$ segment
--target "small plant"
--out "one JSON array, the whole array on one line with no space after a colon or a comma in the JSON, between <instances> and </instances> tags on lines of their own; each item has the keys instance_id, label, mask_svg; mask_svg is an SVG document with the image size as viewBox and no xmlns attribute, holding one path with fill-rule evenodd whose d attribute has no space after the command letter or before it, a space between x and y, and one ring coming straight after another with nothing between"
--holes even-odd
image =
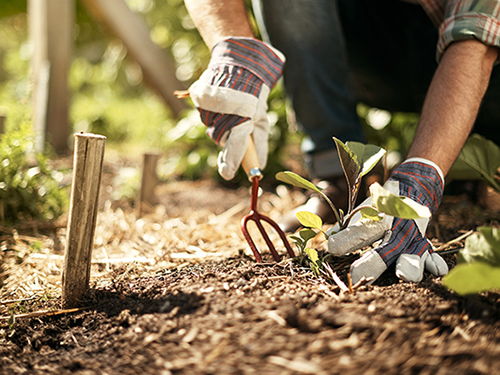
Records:
<instances>
[{"instance_id":1,"label":"small plant","mask_svg":"<svg viewBox=\"0 0 500 375\"><path fill-rule=\"evenodd\" d=\"M396 195L385 189L380 184L375 183L370 186L371 203L363 204L354 208L355 203L360 189L362 178L372 170L385 154L385 150L375 145L367 145L357 142L350 142L344 143L337 138L333 138L335 142L348 187L348 207L347 212L337 209L333 203L320 187L290 171L276 173L276 178L283 182L318 193L325 199L333 211L338 223L338 230L340 231L346 228L356 213L360 214L362 218L377 221L382 219L382 214L408 219L413 219L431 216L430 210L426 207L417 203L406 197Z\"/></svg>"},{"instance_id":2,"label":"small plant","mask_svg":"<svg viewBox=\"0 0 500 375\"><path fill-rule=\"evenodd\" d=\"M298 219L305 228L299 231L297 236L291 236L292 240L297 247L299 251L300 256L307 257L310 267L314 274L318 276L320 273L321 261L316 250L307 246L309 241L313 239L320 232L324 234L327 239L327 234L322 229L323 224L320 217L312 213L305 211L301 211L296 213Z\"/></svg>"},{"instance_id":3,"label":"small plant","mask_svg":"<svg viewBox=\"0 0 500 375\"><path fill-rule=\"evenodd\" d=\"M476 293L491 290L500 290L500 228L488 227L479 227L477 232L466 239L464 249L459 253L458 264L443 280L443 284L449 288L462 295Z\"/></svg>"},{"instance_id":4,"label":"small plant","mask_svg":"<svg viewBox=\"0 0 500 375\"><path fill-rule=\"evenodd\" d=\"M64 190L60 188L59 181L62 177L61 173L51 169L48 165L47 160L40 154L34 155L34 139L27 125L19 129L10 131L0 136L0 223L12 224L24 220L53 220L61 215L65 206L67 198Z\"/></svg>"},{"instance_id":5,"label":"small plant","mask_svg":"<svg viewBox=\"0 0 500 375\"><path fill-rule=\"evenodd\" d=\"M428 208L417 203L408 198L394 195L377 183L370 185L371 203L366 203L354 208L355 203L360 189L362 178L371 171L384 155L386 150L374 145L366 145L356 142L347 142L346 144L333 137L348 186L348 207L347 212L337 209L333 203L320 187L292 172L287 171L277 173L276 178L283 182L318 193L325 199L333 211L338 223L338 231L345 229L357 212L363 219L377 221L382 219L384 214L396 217L411 219L423 217L430 217L430 212ZM323 266L327 266L324 260L320 258L316 250L308 246L308 242L321 232L328 239L328 234L322 230L323 223L320 217L310 212L303 211L295 213L297 218L304 228L291 238L299 250L302 259L306 259L309 266L315 275L319 276Z\"/></svg>"}]
</instances>

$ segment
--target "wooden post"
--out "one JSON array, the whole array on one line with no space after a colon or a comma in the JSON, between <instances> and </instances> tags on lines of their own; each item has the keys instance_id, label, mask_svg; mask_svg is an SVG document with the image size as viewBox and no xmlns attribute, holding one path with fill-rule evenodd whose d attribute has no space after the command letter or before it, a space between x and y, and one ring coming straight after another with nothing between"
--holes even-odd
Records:
<instances>
[{"instance_id":1,"label":"wooden post","mask_svg":"<svg viewBox=\"0 0 500 375\"><path fill-rule=\"evenodd\" d=\"M47 141L57 154L65 154L68 150L68 140L70 132L68 112L69 101L68 76L71 60L71 49L73 37L72 31L74 22L74 0L29 0L28 6L30 39L33 46L32 73L34 83L33 98L33 114L35 133L37 137L37 151L42 151Z\"/></svg>"},{"instance_id":2,"label":"wooden post","mask_svg":"<svg viewBox=\"0 0 500 375\"><path fill-rule=\"evenodd\" d=\"M131 10L123 0L83 0L83 2L96 19L109 28L111 32L117 36L123 43L132 57L140 66L142 70L146 81L158 93L177 118L181 111L187 108L186 104L175 97L172 93L176 90L185 88L185 85L176 78L175 73L176 68L173 59L168 55L156 44L152 40L150 36L150 31L143 18Z\"/></svg>"},{"instance_id":3,"label":"wooden post","mask_svg":"<svg viewBox=\"0 0 500 375\"><path fill-rule=\"evenodd\" d=\"M63 306L68 307L73 307L78 305L88 288L90 273L91 258L98 206L98 200L102 169L105 141L105 136L87 133L76 133L75 138L73 172L73 177L70 202L70 210L68 219L64 269L62 277L63 296Z\"/></svg>"},{"instance_id":4,"label":"wooden post","mask_svg":"<svg viewBox=\"0 0 500 375\"><path fill-rule=\"evenodd\" d=\"M160 154L154 153L145 153L143 156L141 185L137 202L137 212L138 216L141 216L154 205L158 202L155 193L155 191L158 180L156 171L157 167L157 163L160 157Z\"/></svg>"}]
</instances>

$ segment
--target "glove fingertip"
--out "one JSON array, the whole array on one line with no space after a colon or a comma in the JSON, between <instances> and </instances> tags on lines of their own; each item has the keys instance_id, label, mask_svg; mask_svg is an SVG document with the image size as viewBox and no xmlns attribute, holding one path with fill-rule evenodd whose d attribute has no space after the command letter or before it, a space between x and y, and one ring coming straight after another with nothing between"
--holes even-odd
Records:
<instances>
[{"instance_id":1,"label":"glove fingertip","mask_svg":"<svg viewBox=\"0 0 500 375\"><path fill-rule=\"evenodd\" d=\"M236 169L235 167L231 167L224 159L224 151L219 152L218 161L218 172L221 177L226 180L230 180L233 179L236 173Z\"/></svg>"},{"instance_id":2,"label":"glove fingertip","mask_svg":"<svg viewBox=\"0 0 500 375\"><path fill-rule=\"evenodd\" d=\"M435 276L443 276L449 273L449 268L447 264L442 257L438 254L434 252L429 255L429 256L426 260L425 266L428 271Z\"/></svg>"},{"instance_id":3,"label":"glove fingertip","mask_svg":"<svg viewBox=\"0 0 500 375\"><path fill-rule=\"evenodd\" d=\"M387 269L387 266L383 260L378 253L374 250L370 250L351 265L350 271L353 284L355 284L360 281L363 277L367 279L371 279L371 283L378 279L383 272Z\"/></svg>"},{"instance_id":4,"label":"glove fingertip","mask_svg":"<svg viewBox=\"0 0 500 375\"><path fill-rule=\"evenodd\" d=\"M402 254L398 259L396 263L396 276L401 279L408 282L419 282L423 279L424 267L425 262L427 257L423 256L423 257L416 254Z\"/></svg>"},{"instance_id":5,"label":"glove fingertip","mask_svg":"<svg viewBox=\"0 0 500 375\"><path fill-rule=\"evenodd\" d=\"M220 168L219 166L218 171L221 177L227 181L228 181L234 178L235 174L235 172L230 170L229 168L221 167Z\"/></svg>"}]
</instances>

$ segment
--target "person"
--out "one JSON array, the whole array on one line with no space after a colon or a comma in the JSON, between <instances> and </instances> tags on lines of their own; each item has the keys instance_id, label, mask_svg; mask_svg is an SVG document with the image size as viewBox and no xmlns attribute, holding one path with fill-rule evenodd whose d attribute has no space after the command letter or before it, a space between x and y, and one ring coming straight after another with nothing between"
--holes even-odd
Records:
<instances>
[{"instance_id":1,"label":"person","mask_svg":"<svg viewBox=\"0 0 500 375\"><path fill-rule=\"evenodd\" d=\"M211 137L223 147L218 159L219 174L226 179L231 179L240 165L247 147L249 136L253 138L261 167L266 165L269 124L266 115L268 93L284 72L284 85L297 122L307 134L303 149L312 176L326 180L332 194L340 196L339 178L342 172L331 138L335 136L344 141L364 141L355 105L360 101L379 108L403 111L421 111L419 123L406 160L394 169L384 187L394 193L408 197L436 212L441 200L446 176L464 144L475 122L483 122L492 135L497 133L499 120L498 99L499 75L493 68L499 57L500 35L500 0L377 0L277 0L253 1L255 15L265 41L255 39L243 0L184 0L188 11L211 52L209 67L188 90ZM328 250L335 254L348 253L381 239L381 243L351 264L351 274L354 283L364 278L375 280L391 265L396 265L396 275L403 280L415 282L422 280L425 269L435 275L446 275L448 267L425 236L428 219L408 220L386 216L378 223L353 220L347 229L329 237ZM320 212L321 206L317 201L306 202L306 206Z\"/></svg>"}]
</instances>

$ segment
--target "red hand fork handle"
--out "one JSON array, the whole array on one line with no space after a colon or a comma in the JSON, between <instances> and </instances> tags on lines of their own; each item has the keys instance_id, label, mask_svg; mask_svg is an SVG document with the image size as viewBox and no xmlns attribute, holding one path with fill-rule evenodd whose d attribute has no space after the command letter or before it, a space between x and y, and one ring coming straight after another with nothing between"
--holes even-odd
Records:
<instances>
[{"instance_id":1,"label":"red hand fork handle","mask_svg":"<svg viewBox=\"0 0 500 375\"><path fill-rule=\"evenodd\" d=\"M266 222L273 227L280 237L290 257L296 257L287 239L285 234L278 225L278 224L267 216L258 212L258 204L259 182L263 175L260 169L257 155L253 140L249 135L248 140L248 146L242 162L242 166L249 178L252 184L251 193L251 202L250 213L243 217L241 223L241 230L254 255L257 262L262 263L262 257L254 241L250 235L248 229L248 222L253 221L264 239L275 261L280 261L281 257L276 250L265 229L262 222Z\"/></svg>"}]
</instances>

